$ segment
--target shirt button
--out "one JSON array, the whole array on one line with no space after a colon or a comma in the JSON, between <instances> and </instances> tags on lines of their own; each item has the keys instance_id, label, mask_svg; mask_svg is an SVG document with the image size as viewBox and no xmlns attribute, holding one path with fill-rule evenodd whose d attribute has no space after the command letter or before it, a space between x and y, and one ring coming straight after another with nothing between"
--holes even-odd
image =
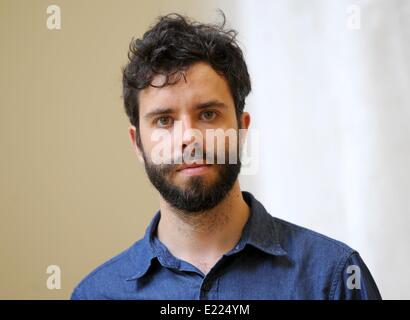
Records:
<instances>
[{"instance_id":1,"label":"shirt button","mask_svg":"<svg viewBox=\"0 0 410 320\"><path fill-rule=\"evenodd\" d=\"M202 289L205 291L209 291L211 288L212 284L209 282L205 282L204 284L203 282Z\"/></svg>"}]
</instances>

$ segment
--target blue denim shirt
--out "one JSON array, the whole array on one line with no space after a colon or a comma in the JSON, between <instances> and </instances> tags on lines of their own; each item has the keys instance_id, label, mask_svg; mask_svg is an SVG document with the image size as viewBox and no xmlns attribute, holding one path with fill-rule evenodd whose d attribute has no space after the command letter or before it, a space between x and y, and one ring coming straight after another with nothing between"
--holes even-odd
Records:
<instances>
[{"instance_id":1,"label":"blue denim shirt","mask_svg":"<svg viewBox=\"0 0 410 320\"><path fill-rule=\"evenodd\" d=\"M156 236L156 230L160 217L159 210L148 227L144 237L120 254L100 266L83 279L73 292L70 299L236 299L381 299L380 293L369 271L358 252L342 243L312 231L271 216L260 203L249 192L242 192L243 196L250 208L250 215L237 245L224 255L219 260L206 275L193 265L174 256Z\"/></svg>"}]
</instances>

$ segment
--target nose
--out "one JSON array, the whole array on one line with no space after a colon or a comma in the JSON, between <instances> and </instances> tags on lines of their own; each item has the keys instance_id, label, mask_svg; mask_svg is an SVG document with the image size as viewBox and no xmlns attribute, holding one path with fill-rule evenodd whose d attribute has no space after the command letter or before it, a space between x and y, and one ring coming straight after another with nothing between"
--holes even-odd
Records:
<instances>
[{"instance_id":1,"label":"nose","mask_svg":"<svg viewBox=\"0 0 410 320\"><path fill-rule=\"evenodd\" d=\"M189 144L193 143L195 140L199 138L198 135L199 133L193 120L189 115L185 116L181 119L182 131L182 149L186 148Z\"/></svg>"},{"instance_id":2,"label":"nose","mask_svg":"<svg viewBox=\"0 0 410 320\"><path fill-rule=\"evenodd\" d=\"M197 123L190 115L186 115L179 119L180 123L177 125L181 128L177 130L182 136L178 138L179 143L177 149L173 152L177 152L179 156L182 156L183 162L187 161L191 161L191 159L199 157L202 158L203 152L203 138L202 131L198 128Z\"/></svg>"}]
</instances>

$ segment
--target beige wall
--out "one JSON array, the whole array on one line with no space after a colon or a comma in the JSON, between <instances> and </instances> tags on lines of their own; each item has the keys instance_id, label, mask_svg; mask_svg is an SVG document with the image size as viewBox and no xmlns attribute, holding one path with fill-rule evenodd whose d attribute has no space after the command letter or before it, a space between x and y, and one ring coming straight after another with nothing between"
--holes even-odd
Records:
<instances>
[{"instance_id":1,"label":"beige wall","mask_svg":"<svg viewBox=\"0 0 410 320\"><path fill-rule=\"evenodd\" d=\"M76 283L96 266L123 250L143 235L146 226L157 209L157 195L149 184L144 171L134 155L127 134L128 121L122 109L120 68L125 63L129 41L134 36L140 36L159 14L174 12L184 13L203 21L217 21L216 7L222 8L231 22L234 18L233 2L201 1L99 1L95 0L79 1L0 0L1 65L0 82L0 140L1 150L0 211L1 215L0 234L0 299L67 299ZM46 28L46 7L54 3L61 7L62 29L51 31ZM46 286L46 267L57 264L62 270L62 290L49 290Z\"/></svg>"}]
</instances>

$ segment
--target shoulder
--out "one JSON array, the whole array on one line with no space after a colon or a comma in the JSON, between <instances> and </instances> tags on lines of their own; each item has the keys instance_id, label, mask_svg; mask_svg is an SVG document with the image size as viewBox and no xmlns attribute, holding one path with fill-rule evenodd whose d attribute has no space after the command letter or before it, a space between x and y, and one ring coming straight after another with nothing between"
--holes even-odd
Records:
<instances>
[{"instance_id":1,"label":"shoulder","mask_svg":"<svg viewBox=\"0 0 410 320\"><path fill-rule=\"evenodd\" d=\"M287 253L286 257L289 262L295 269L300 271L303 276L318 282L326 283L326 285L330 285L334 280L344 269L350 258L358 252L342 242L312 230L283 220L278 218L273 218L276 231L278 236L278 240L283 248Z\"/></svg>"},{"instance_id":2,"label":"shoulder","mask_svg":"<svg viewBox=\"0 0 410 320\"><path fill-rule=\"evenodd\" d=\"M105 294L111 293L115 290L117 286L126 285L127 280L134 275L139 266L144 265L144 251L142 239L141 239L125 250L113 257L96 268L83 278L75 288L72 293L71 300L96 299L110 298ZM121 291L123 289L117 288Z\"/></svg>"},{"instance_id":3,"label":"shoulder","mask_svg":"<svg viewBox=\"0 0 410 320\"><path fill-rule=\"evenodd\" d=\"M302 275L310 279L313 279L316 284L322 283L322 287L323 291L329 299L380 299L381 297L376 284L369 270L358 252L343 242L336 240L317 232L277 218L272 217L281 243L288 254L288 258L296 268L300 269Z\"/></svg>"},{"instance_id":4,"label":"shoulder","mask_svg":"<svg viewBox=\"0 0 410 320\"><path fill-rule=\"evenodd\" d=\"M311 255L319 255L333 257L338 260L342 257L346 258L358 252L342 242L310 229L300 226L278 218L272 217L280 242L291 255L296 251L299 255L303 253Z\"/></svg>"}]
</instances>

